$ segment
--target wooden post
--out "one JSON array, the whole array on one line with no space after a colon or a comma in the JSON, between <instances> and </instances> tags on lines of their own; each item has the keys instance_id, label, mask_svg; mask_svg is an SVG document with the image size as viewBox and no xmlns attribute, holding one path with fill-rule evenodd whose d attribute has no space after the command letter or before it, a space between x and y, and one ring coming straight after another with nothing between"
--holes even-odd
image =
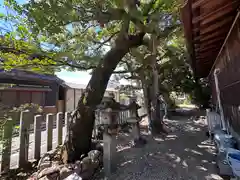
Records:
<instances>
[{"instance_id":1,"label":"wooden post","mask_svg":"<svg viewBox=\"0 0 240 180\"><path fill-rule=\"evenodd\" d=\"M60 145L64 142L62 142L63 140L62 141L63 137L62 139L63 133L62 134L63 131L63 113L62 112L58 112L57 115L57 121L56 119L57 127L56 125L57 129L58 139L57 144Z\"/></svg>"},{"instance_id":2,"label":"wooden post","mask_svg":"<svg viewBox=\"0 0 240 180\"><path fill-rule=\"evenodd\" d=\"M52 149L52 144L53 138L52 140L53 136L53 123L55 116L55 115L50 113L46 115L46 121L47 137L47 151L53 150Z\"/></svg>"},{"instance_id":3,"label":"wooden post","mask_svg":"<svg viewBox=\"0 0 240 180\"><path fill-rule=\"evenodd\" d=\"M33 120L34 118L33 113L32 113L27 110L26 111L22 111L20 117L20 143L19 160L19 167L23 167L27 164L28 160L28 156L29 140L29 135L28 131L30 126L30 124Z\"/></svg>"},{"instance_id":4,"label":"wooden post","mask_svg":"<svg viewBox=\"0 0 240 180\"><path fill-rule=\"evenodd\" d=\"M34 144L35 142L34 147L34 158L38 160L39 158L40 160L41 146L41 123L43 120L43 116L41 115L36 115L34 118Z\"/></svg>"},{"instance_id":5,"label":"wooden post","mask_svg":"<svg viewBox=\"0 0 240 180\"><path fill-rule=\"evenodd\" d=\"M0 172L7 172L10 168L10 163L11 151L12 135L14 123L15 122L18 120L19 120L19 114L18 112L14 112L10 114L10 118L9 116L7 120L6 118L6 121L3 127L3 142L2 155L1 170ZM3 120L4 122L4 119Z\"/></svg>"}]
</instances>

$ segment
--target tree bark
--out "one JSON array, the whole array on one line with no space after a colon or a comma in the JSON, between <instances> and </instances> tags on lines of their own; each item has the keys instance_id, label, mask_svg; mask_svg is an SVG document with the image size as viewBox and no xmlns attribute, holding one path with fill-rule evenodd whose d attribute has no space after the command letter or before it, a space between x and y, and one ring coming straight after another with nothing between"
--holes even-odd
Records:
<instances>
[{"instance_id":1,"label":"tree bark","mask_svg":"<svg viewBox=\"0 0 240 180\"><path fill-rule=\"evenodd\" d=\"M157 57L156 53L157 49L156 38L153 34L151 38L151 40L152 44L150 45L152 53L149 57L149 60L151 64L152 72L152 78L151 97L151 111L152 131L154 133L158 133L163 131L162 116L161 117L159 94L160 96L159 89L159 75L157 67Z\"/></svg>"},{"instance_id":2,"label":"tree bark","mask_svg":"<svg viewBox=\"0 0 240 180\"><path fill-rule=\"evenodd\" d=\"M98 104L100 104L107 86L109 79L117 65L121 60L129 51L130 48L136 47L142 44L144 33L139 33L139 34L126 37L122 37L122 39L117 39L116 46L111 49L105 56L94 71L85 91L84 97L81 97L78 103L78 107L77 107L73 116L71 124L64 146L62 154L63 161L66 163L69 162L73 162L80 159L81 155L88 153L91 147L91 141L92 133L94 125L95 117L95 109Z\"/></svg>"},{"instance_id":3,"label":"tree bark","mask_svg":"<svg viewBox=\"0 0 240 180\"><path fill-rule=\"evenodd\" d=\"M152 112L153 110L152 115L153 113L152 119L155 120L159 120L159 115L160 107L158 99L159 99L159 90L158 77L158 73L156 65L156 58L153 54L151 57L152 74L152 81L153 79L152 88L152 92L151 90L152 95L151 99L152 103Z\"/></svg>"},{"instance_id":4,"label":"tree bark","mask_svg":"<svg viewBox=\"0 0 240 180\"><path fill-rule=\"evenodd\" d=\"M148 86L145 79L143 78L145 77L141 77L141 82L143 91L144 99L144 104L146 111L148 120L150 120L151 116L150 118L151 113L150 102L150 100Z\"/></svg>"}]
</instances>

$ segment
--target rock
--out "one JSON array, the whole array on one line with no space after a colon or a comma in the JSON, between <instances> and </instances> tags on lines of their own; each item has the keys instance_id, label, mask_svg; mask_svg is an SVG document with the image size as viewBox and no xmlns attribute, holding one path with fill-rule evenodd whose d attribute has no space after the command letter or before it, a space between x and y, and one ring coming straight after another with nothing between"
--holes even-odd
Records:
<instances>
[{"instance_id":1,"label":"rock","mask_svg":"<svg viewBox=\"0 0 240 180\"><path fill-rule=\"evenodd\" d=\"M83 172L91 168L92 162L91 158L90 157L87 157L83 158L82 162L81 160L82 172Z\"/></svg>"},{"instance_id":2,"label":"rock","mask_svg":"<svg viewBox=\"0 0 240 180\"><path fill-rule=\"evenodd\" d=\"M48 177L52 175L54 175L52 176L58 175L59 177L60 171L59 167L53 166L52 167L46 168L41 171L38 175L38 178L45 177L43 176L48 176Z\"/></svg>"},{"instance_id":3,"label":"rock","mask_svg":"<svg viewBox=\"0 0 240 180\"><path fill-rule=\"evenodd\" d=\"M80 174L82 171L82 165L81 161L76 161L74 167L73 171L78 174Z\"/></svg>"},{"instance_id":4,"label":"rock","mask_svg":"<svg viewBox=\"0 0 240 180\"><path fill-rule=\"evenodd\" d=\"M100 165L100 161L98 160L96 160L92 162L92 165L93 169L97 169Z\"/></svg>"},{"instance_id":5,"label":"rock","mask_svg":"<svg viewBox=\"0 0 240 180\"><path fill-rule=\"evenodd\" d=\"M60 174L60 179L65 179L66 178L74 172L75 171L68 168L65 166L62 168L61 167Z\"/></svg>"},{"instance_id":6,"label":"rock","mask_svg":"<svg viewBox=\"0 0 240 180\"><path fill-rule=\"evenodd\" d=\"M95 160L94 161L88 156L89 157L85 157L81 162L81 164L82 170L80 174L83 180L84 179L88 179L92 176L99 164L99 162L98 158ZM93 151L89 153L92 158L97 157L98 157L99 152L95 151Z\"/></svg>"},{"instance_id":7,"label":"rock","mask_svg":"<svg viewBox=\"0 0 240 180\"><path fill-rule=\"evenodd\" d=\"M59 166L60 164L60 162L58 161L52 161L52 166Z\"/></svg>"},{"instance_id":8,"label":"rock","mask_svg":"<svg viewBox=\"0 0 240 180\"><path fill-rule=\"evenodd\" d=\"M88 157L90 157L92 161L100 160L99 159L101 155L101 152L97 150L93 150L88 153Z\"/></svg>"},{"instance_id":9,"label":"rock","mask_svg":"<svg viewBox=\"0 0 240 180\"><path fill-rule=\"evenodd\" d=\"M32 174L27 180L37 180L37 172L36 172Z\"/></svg>"},{"instance_id":10,"label":"rock","mask_svg":"<svg viewBox=\"0 0 240 180\"><path fill-rule=\"evenodd\" d=\"M40 171L47 168L51 167L51 161L45 161L41 163L39 167L39 169Z\"/></svg>"},{"instance_id":11,"label":"rock","mask_svg":"<svg viewBox=\"0 0 240 180\"><path fill-rule=\"evenodd\" d=\"M50 159L49 154L45 154L47 155L42 159L42 162L50 161Z\"/></svg>"}]
</instances>

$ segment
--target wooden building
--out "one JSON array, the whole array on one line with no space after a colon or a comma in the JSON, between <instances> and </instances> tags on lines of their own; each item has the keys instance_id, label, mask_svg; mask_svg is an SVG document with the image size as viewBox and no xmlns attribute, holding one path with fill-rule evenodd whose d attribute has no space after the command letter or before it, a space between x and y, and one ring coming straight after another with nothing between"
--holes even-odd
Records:
<instances>
[{"instance_id":1,"label":"wooden building","mask_svg":"<svg viewBox=\"0 0 240 180\"><path fill-rule=\"evenodd\" d=\"M63 84L64 81L53 75L49 75L39 74L27 71L18 70L5 71L0 70L0 102L5 105L11 107L17 107L22 104L31 103L38 104L41 106L45 107L47 112L57 112L56 106L59 100L64 100L64 89Z\"/></svg>"},{"instance_id":2,"label":"wooden building","mask_svg":"<svg viewBox=\"0 0 240 180\"><path fill-rule=\"evenodd\" d=\"M77 106L78 101L84 91L85 91L86 85L82 84L78 84L65 82L66 97L65 101L65 105L66 111L70 111L74 110ZM109 96L111 92L112 93L114 94L116 101L118 101L119 103L120 97L119 91L116 90L112 88L107 88L105 93L104 96Z\"/></svg>"},{"instance_id":3,"label":"wooden building","mask_svg":"<svg viewBox=\"0 0 240 180\"><path fill-rule=\"evenodd\" d=\"M60 112L71 111L75 109L77 105L79 99L84 91L85 91L86 85L81 84L77 84L65 82L56 76L54 75L49 75L39 74L31 72L19 70L12 70L7 72L0 69L0 103L10 107L17 107L22 104L31 103L38 104L44 108L45 112L49 112L53 113ZM104 96L108 96L109 93L113 93L117 101L119 101L120 96L118 91L112 88L107 88Z\"/></svg>"},{"instance_id":4,"label":"wooden building","mask_svg":"<svg viewBox=\"0 0 240 180\"><path fill-rule=\"evenodd\" d=\"M182 19L189 52L191 59L193 69L197 78L208 78L212 89L212 101L214 105L220 104L219 109L223 116L227 127L234 134L240 138L240 97L239 93L240 89L240 23L239 12L240 0L189 0L184 2L182 9Z\"/></svg>"}]
</instances>

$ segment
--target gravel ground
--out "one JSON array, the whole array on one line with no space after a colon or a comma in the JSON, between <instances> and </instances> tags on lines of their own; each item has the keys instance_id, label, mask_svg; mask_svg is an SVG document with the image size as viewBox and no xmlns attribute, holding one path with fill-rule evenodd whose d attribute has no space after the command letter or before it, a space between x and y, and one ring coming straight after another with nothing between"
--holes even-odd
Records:
<instances>
[{"instance_id":1,"label":"gravel ground","mask_svg":"<svg viewBox=\"0 0 240 180\"><path fill-rule=\"evenodd\" d=\"M223 179L216 174L216 168L214 160L214 148L205 135L206 129L204 117L196 118L176 117L169 120L165 120L166 124L170 127L171 131L167 137L152 137L148 135L143 135L148 141L144 147L140 148L132 148L128 145L131 139L128 134L123 134L118 137L118 154L117 152L118 161L117 170L107 179L114 180L221 180ZM100 173L96 178L97 180L104 179L103 173Z\"/></svg>"}]
</instances>

